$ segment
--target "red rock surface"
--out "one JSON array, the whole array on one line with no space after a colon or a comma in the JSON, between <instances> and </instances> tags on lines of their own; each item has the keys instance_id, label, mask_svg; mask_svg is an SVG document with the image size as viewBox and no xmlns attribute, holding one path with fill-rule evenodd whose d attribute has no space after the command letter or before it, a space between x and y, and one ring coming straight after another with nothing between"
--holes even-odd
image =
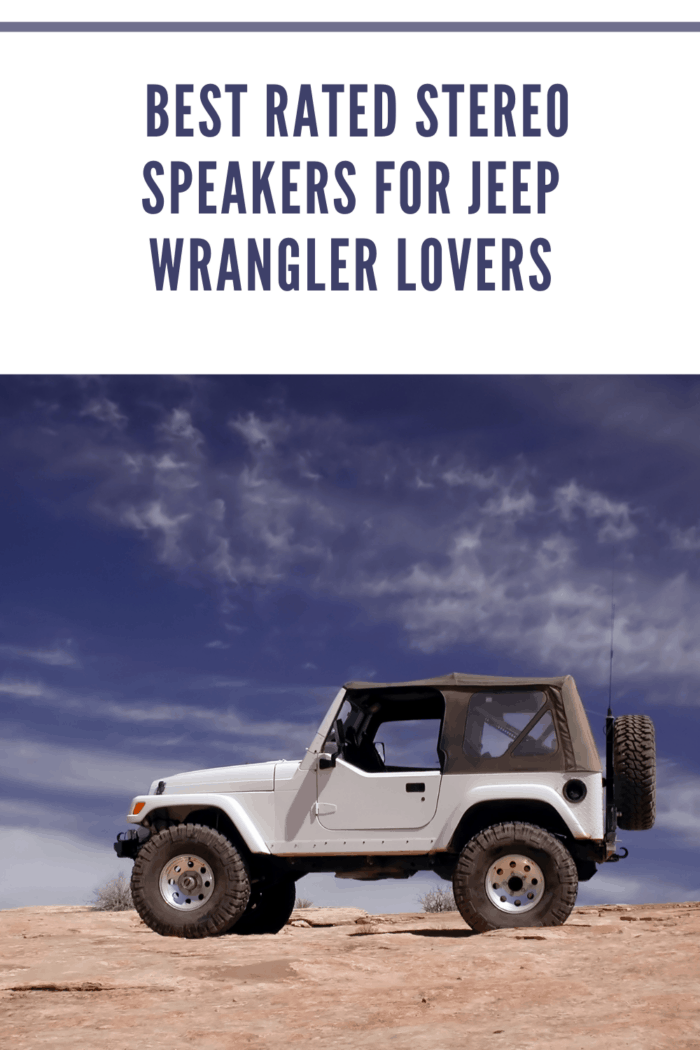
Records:
<instances>
[{"instance_id":1,"label":"red rock surface","mask_svg":"<svg viewBox=\"0 0 700 1050\"><path fill-rule=\"evenodd\" d=\"M134 912L96 913L85 907L33 907L0 912L0 999L2 1046L18 1050L169 1050L184 1047L206 1050L306 1046L382 1050L687 1050L700 1048L700 903L577 908L564 927L500 931L475 936L455 913L432 916L421 914L359 917L351 926L287 927L279 936L223 937L198 941L161 938L142 924Z\"/></svg>"}]
</instances>

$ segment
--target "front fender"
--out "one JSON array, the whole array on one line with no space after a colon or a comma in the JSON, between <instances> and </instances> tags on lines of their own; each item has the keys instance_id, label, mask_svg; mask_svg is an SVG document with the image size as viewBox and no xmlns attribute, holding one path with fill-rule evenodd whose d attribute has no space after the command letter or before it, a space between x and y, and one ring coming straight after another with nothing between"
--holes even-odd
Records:
<instances>
[{"instance_id":1,"label":"front fender","mask_svg":"<svg viewBox=\"0 0 700 1050\"><path fill-rule=\"evenodd\" d=\"M230 819L238 831L249 850L253 853L269 854L270 852L259 830L241 804L235 799L229 796L213 793L203 793L181 794L146 795L135 796L126 819L130 824L142 824L145 818L154 810L167 809L181 809L190 806L201 808L213 808L222 810ZM138 814L134 814L134 808L141 803L145 804Z\"/></svg>"}]
</instances>

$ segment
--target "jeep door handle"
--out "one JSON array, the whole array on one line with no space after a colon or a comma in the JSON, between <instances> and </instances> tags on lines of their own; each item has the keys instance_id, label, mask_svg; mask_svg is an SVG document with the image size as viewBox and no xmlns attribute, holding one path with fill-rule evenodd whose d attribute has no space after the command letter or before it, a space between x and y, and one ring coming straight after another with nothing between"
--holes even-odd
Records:
<instances>
[{"instance_id":1,"label":"jeep door handle","mask_svg":"<svg viewBox=\"0 0 700 1050\"><path fill-rule=\"evenodd\" d=\"M337 811L337 807L335 804L322 802L316 802L314 805L314 812L316 816L333 814Z\"/></svg>"},{"instance_id":2,"label":"jeep door handle","mask_svg":"<svg viewBox=\"0 0 700 1050\"><path fill-rule=\"evenodd\" d=\"M421 782L416 783L406 783L406 792L414 792L416 793L425 791L425 783Z\"/></svg>"}]
</instances>

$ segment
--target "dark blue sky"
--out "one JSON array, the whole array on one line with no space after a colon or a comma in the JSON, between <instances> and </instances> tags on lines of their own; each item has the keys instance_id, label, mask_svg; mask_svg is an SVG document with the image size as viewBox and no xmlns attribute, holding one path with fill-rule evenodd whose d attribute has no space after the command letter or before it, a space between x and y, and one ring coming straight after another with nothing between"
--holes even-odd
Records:
<instances>
[{"instance_id":1,"label":"dark blue sky","mask_svg":"<svg viewBox=\"0 0 700 1050\"><path fill-rule=\"evenodd\" d=\"M0 471L2 478L0 628L3 834L17 860L3 887L0 906L84 901L94 885L120 868L110 846L131 798L159 775L214 765L301 755L331 696L346 679L403 680L457 671L492 674L575 675L600 745L607 697L611 565L616 558L617 611L614 704L616 713L648 712L655 719L659 754L659 817L654 832L623 835L630 859L604 868L581 892L580 901L698 899L700 849L700 654L700 486L697 481L700 381L695 377L334 376L73 378L5 377L0 388ZM366 886L319 877L299 887L320 902L343 899L377 910L413 908L426 879Z\"/></svg>"}]
</instances>

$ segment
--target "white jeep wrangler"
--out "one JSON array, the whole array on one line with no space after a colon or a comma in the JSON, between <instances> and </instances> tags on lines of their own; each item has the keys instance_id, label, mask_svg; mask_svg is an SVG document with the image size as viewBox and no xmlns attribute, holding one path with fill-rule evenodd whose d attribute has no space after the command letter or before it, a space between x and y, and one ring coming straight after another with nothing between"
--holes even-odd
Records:
<instances>
[{"instance_id":1,"label":"white jeep wrangler","mask_svg":"<svg viewBox=\"0 0 700 1050\"><path fill-rule=\"evenodd\" d=\"M575 903L578 883L592 878L601 862L617 861L615 829L646 830L654 825L655 753L653 722L645 715L606 718L607 765L605 779L585 711L572 678L501 678L454 674L427 680L389 684L351 682L339 690L302 761L273 761L183 773L153 783L148 794L135 797L126 820L139 827L117 836L116 854L134 859L131 887L135 908L146 923L159 934L194 938L225 933L276 933L286 924L295 904L295 881L310 872L334 872L337 877L370 880L407 877L429 869L453 883L456 902L465 921L477 932L506 927L564 924Z\"/></svg>"}]
</instances>

